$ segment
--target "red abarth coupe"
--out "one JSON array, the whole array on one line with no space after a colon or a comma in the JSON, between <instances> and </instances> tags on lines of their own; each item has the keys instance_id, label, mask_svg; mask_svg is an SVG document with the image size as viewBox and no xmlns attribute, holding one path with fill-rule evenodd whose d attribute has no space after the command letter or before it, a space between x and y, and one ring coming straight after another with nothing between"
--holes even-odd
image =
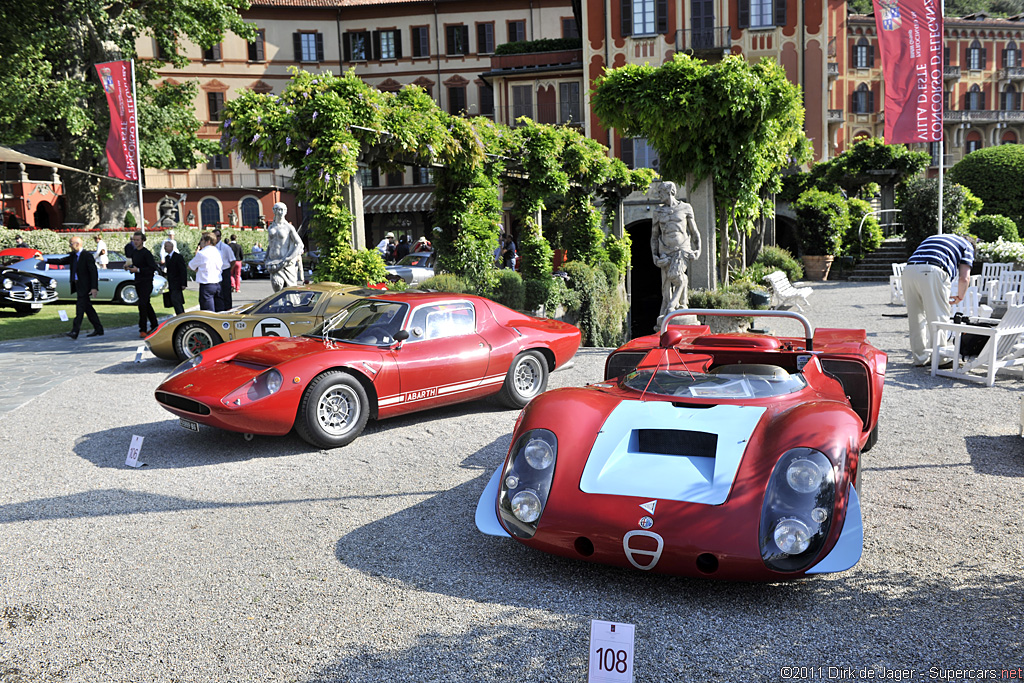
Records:
<instances>
[{"instance_id":1,"label":"red abarth coupe","mask_svg":"<svg viewBox=\"0 0 1024 683\"><path fill-rule=\"evenodd\" d=\"M586 387L553 390L532 401L518 419L507 458L491 479L477 507L476 523L483 533L512 537L530 547L567 557L661 573L734 580L775 581L849 569L859 560L864 536L857 488L862 454L875 443L887 355L867 343L864 330L820 329L813 333L807 318L789 311L673 311L659 335L637 338L613 352L606 361L606 380ZM666 325L670 319L682 314L790 317L804 325L805 338L752 334L711 334L707 325Z\"/></svg>"},{"instance_id":2,"label":"red abarth coupe","mask_svg":"<svg viewBox=\"0 0 1024 683\"><path fill-rule=\"evenodd\" d=\"M180 364L156 390L157 402L180 417L183 427L198 431L200 424L248 434L284 435L294 427L301 437L320 448L342 447L358 436L369 418L379 419L495 394L512 407L522 407L545 389L549 372L570 361L580 343L580 330L566 323L528 316L477 296L436 293L383 293L358 299L303 337L241 339L216 346Z\"/></svg>"}]
</instances>

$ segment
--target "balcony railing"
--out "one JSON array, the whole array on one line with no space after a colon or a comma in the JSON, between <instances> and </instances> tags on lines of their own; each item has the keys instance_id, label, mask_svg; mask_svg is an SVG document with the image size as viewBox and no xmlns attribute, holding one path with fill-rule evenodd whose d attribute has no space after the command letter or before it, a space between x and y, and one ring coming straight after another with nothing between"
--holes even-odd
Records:
<instances>
[{"instance_id":1,"label":"balcony railing","mask_svg":"<svg viewBox=\"0 0 1024 683\"><path fill-rule=\"evenodd\" d=\"M571 101L558 104L512 105L496 108L496 120L507 125L514 125L516 119L525 116L534 120L539 123L558 124L573 126L583 126L585 121L585 104L577 101Z\"/></svg>"},{"instance_id":2,"label":"balcony railing","mask_svg":"<svg viewBox=\"0 0 1024 683\"><path fill-rule=\"evenodd\" d=\"M998 70L998 80L1024 80L1024 67L1008 67Z\"/></svg>"},{"instance_id":3,"label":"balcony railing","mask_svg":"<svg viewBox=\"0 0 1024 683\"><path fill-rule=\"evenodd\" d=\"M145 187L149 189L249 188L253 189L266 188L286 188L291 186L291 175L277 170L234 172L230 170L216 171L191 171L184 173L155 172L151 171L146 174Z\"/></svg>"},{"instance_id":4,"label":"balcony railing","mask_svg":"<svg viewBox=\"0 0 1024 683\"><path fill-rule=\"evenodd\" d=\"M961 77L961 67L958 65L946 65L943 69L943 74L944 80L959 80Z\"/></svg>"},{"instance_id":5,"label":"balcony railing","mask_svg":"<svg viewBox=\"0 0 1024 683\"><path fill-rule=\"evenodd\" d=\"M720 26L711 28L679 30L676 34L676 50L682 52L691 51L695 52L708 51L725 51L731 48L732 40L730 26Z\"/></svg>"},{"instance_id":6,"label":"balcony railing","mask_svg":"<svg viewBox=\"0 0 1024 683\"><path fill-rule=\"evenodd\" d=\"M844 122L844 109L828 109L828 117L827 119L828 123L840 123Z\"/></svg>"},{"instance_id":7,"label":"balcony railing","mask_svg":"<svg viewBox=\"0 0 1024 683\"><path fill-rule=\"evenodd\" d=\"M960 161L964 155L960 152L953 153L947 153L943 155L944 168L950 168ZM933 154L931 159L930 166L932 168L938 168L938 154Z\"/></svg>"},{"instance_id":8,"label":"balcony railing","mask_svg":"<svg viewBox=\"0 0 1024 683\"><path fill-rule=\"evenodd\" d=\"M984 110L945 110L943 114L943 119L944 123L981 123L1010 122L1024 122L1024 111Z\"/></svg>"},{"instance_id":9,"label":"balcony railing","mask_svg":"<svg viewBox=\"0 0 1024 683\"><path fill-rule=\"evenodd\" d=\"M837 62L827 62L827 75L830 80L838 78L839 74L839 66Z\"/></svg>"}]
</instances>

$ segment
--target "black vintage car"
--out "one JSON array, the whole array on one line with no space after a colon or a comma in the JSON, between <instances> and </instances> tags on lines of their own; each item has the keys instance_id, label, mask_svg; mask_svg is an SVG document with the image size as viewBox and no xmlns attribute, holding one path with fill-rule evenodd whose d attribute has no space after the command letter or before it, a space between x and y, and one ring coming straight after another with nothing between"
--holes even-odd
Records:
<instances>
[{"instance_id":1,"label":"black vintage car","mask_svg":"<svg viewBox=\"0 0 1024 683\"><path fill-rule=\"evenodd\" d=\"M242 263L241 275L242 279L265 278L270 277L265 265L266 252L256 252L245 256Z\"/></svg>"},{"instance_id":2,"label":"black vintage car","mask_svg":"<svg viewBox=\"0 0 1024 683\"><path fill-rule=\"evenodd\" d=\"M0 307L12 307L20 314L25 315L39 312L44 304L57 301L58 296L56 280L45 275L37 275L10 269L3 269L0 273Z\"/></svg>"}]
</instances>

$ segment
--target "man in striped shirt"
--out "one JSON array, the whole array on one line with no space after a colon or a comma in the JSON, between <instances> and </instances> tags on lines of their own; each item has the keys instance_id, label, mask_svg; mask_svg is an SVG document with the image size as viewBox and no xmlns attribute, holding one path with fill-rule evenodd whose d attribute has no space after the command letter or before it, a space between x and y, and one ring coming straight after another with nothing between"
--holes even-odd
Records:
<instances>
[{"instance_id":1,"label":"man in striped shirt","mask_svg":"<svg viewBox=\"0 0 1024 683\"><path fill-rule=\"evenodd\" d=\"M931 323L936 321L949 322L952 305L961 301L967 288L974 257L974 240L960 235L941 234L930 236L923 241L908 260L903 272L902 279L909 320L910 347L915 365L921 366L930 365L931 351L934 345ZM954 278L958 280L957 295L951 298L951 283Z\"/></svg>"}]
</instances>

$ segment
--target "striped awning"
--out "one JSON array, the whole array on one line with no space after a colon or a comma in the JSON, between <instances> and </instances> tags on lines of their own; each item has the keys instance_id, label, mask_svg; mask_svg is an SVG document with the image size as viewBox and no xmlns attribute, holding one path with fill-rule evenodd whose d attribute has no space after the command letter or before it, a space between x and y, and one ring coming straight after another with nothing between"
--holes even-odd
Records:
<instances>
[{"instance_id":1,"label":"striped awning","mask_svg":"<svg viewBox=\"0 0 1024 683\"><path fill-rule=\"evenodd\" d=\"M373 194L364 194L364 213L372 214L427 211L433 208L433 192L418 192L385 193Z\"/></svg>"}]
</instances>

